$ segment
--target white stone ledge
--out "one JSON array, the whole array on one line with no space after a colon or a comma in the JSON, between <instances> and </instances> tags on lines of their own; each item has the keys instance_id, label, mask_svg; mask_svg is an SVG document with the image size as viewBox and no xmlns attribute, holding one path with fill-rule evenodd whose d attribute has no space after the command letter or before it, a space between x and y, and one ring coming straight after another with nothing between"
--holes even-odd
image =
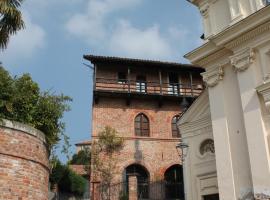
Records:
<instances>
[{"instance_id":1,"label":"white stone ledge","mask_svg":"<svg viewBox=\"0 0 270 200\"><path fill-rule=\"evenodd\" d=\"M17 130L30 135L37 138L45 143L46 143L46 141L44 133L28 125L18 122L8 120L4 119L3 118L0 122L0 127L8 128L10 129Z\"/></svg>"}]
</instances>

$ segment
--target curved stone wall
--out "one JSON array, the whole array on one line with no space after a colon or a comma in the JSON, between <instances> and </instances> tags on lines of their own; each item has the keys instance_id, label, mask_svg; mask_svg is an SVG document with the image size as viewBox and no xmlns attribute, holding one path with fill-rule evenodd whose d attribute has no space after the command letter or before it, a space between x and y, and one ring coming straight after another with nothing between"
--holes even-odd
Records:
<instances>
[{"instance_id":1,"label":"curved stone wall","mask_svg":"<svg viewBox=\"0 0 270 200\"><path fill-rule=\"evenodd\" d=\"M21 123L4 120L0 128L0 199L11 200L48 200L48 183L49 175L48 152L47 153L45 138L43 133L31 127Z\"/></svg>"}]
</instances>

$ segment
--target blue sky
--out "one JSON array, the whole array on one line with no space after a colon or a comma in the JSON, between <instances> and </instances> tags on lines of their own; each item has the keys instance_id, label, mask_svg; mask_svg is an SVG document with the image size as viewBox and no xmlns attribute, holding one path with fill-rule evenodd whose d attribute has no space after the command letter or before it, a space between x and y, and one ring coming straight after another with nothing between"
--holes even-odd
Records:
<instances>
[{"instance_id":1,"label":"blue sky","mask_svg":"<svg viewBox=\"0 0 270 200\"><path fill-rule=\"evenodd\" d=\"M149 59L173 61L188 63L182 56L202 43L199 38L202 33L202 26L198 10L185 0L25 0L22 7L23 15L27 28L12 37L7 50L0 52L0 59L12 75L19 75L23 73L30 73L34 80L39 83L43 90L50 89L58 93L63 93L73 98L71 105L72 110L65 115L63 120L66 124L66 133L69 137L72 145L71 151L75 152L74 143L90 138L92 94L92 72L81 63L88 63L82 59L83 54L91 54ZM60 155L63 161L64 157Z\"/></svg>"}]
</instances>

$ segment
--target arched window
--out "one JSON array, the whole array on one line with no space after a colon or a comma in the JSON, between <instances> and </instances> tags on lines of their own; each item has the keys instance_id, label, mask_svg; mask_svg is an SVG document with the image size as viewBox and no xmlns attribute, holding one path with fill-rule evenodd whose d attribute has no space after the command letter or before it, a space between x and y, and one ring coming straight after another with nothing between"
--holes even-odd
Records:
<instances>
[{"instance_id":1,"label":"arched window","mask_svg":"<svg viewBox=\"0 0 270 200\"><path fill-rule=\"evenodd\" d=\"M135 135L138 136L146 136L146 137L150 135L149 132L150 132L149 129L149 121L147 117L147 116L142 113L141 113L137 115L135 119Z\"/></svg>"},{"instance_id":2,"label":"arched window","mask_svg":"<svg viewBox=\"0 0 270 200\"><path fill-rule=\"evenodd\" d=\"M177 126L177 121L178 121L180 117L181 116L177 115L173 117L171 123L172 133L172 137L177 138L181 137L180 132Z\"/></svg>"}]
</instances>

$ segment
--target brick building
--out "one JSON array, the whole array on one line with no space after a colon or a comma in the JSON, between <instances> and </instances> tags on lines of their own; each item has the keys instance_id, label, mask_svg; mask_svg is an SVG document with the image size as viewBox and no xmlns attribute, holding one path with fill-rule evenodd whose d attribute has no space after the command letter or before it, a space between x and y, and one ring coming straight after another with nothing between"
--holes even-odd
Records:
<instances>
[{"instance_id":1,"label":"brick building","mask_svg":"<svg viewBox=\"0 0 270 200\"><path fill-rule=\"evenodd\" d=\"M80 142L79 142L75 144L76 148L76 151L77 153L81 151L82 150L86 150L87 148L90 152L91 148L91 144L92 144L91 140L85 140Z\"/></svg>"},{"instance_id":2,"label":"brick building","mask_svg":"<svg viewBox=\"0 0 270 200\"><path fill-rule=\"evenodd\" d=\"M182 134L177 130L176 122L180 113L200 94L203 88L203 84L200 75L203 70L200 68L186 64L182 64L147 60L132 59L89 55L85 55L84 58L90 61L94 67L94 91L93 98L92 139L95 140L98 134L105 126L109 126L117 130L119 136L125 138L125 144L118 157L119 161L119 173L113 182L124 182L128 180L129 176L136 175L138 182L138 195L144 198L152 198L151 185L164 180L168 184L164 186L164 190L159 189L163 194L163 199L178 199L184 196L184 191L178 188L183 188L183 181L181 161L176 150L176 146ZM93 178L93 182L99 181Z\"/></svg>"}]
</instances>

